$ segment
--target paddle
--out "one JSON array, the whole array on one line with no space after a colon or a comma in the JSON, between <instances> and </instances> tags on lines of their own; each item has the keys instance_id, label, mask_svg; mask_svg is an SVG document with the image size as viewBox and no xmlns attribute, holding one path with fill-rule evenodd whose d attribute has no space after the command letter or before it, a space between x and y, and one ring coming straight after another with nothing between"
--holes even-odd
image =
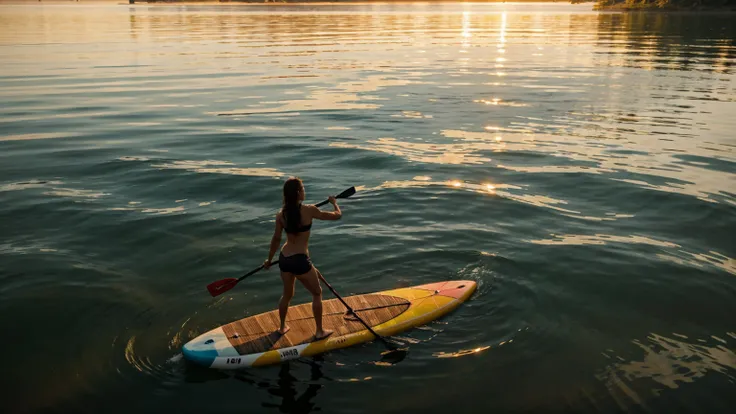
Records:
<instances>
[{"instance_id":1,"label":"paddle","mask_svg":"<svg viewBox=\"0 0 736 414\"><path fill-rule=\"evenodd\" d=\"M212 283L207 286L207 289L213 298L233 288L239 282L263 269L265 265L262 265L257 268L247 273L239 278L228 278L217 281ZM273 265L278 263L278 260L271 263Z\"/></svg>"},{"instance_id":2,"label":"paddle","mask_svg":"<svg viewBox=\"0 0 736 414\"><path fill-rule=\"evenodd\" d=\"M350 197L356 193L356 190L354 186L347 189L341 193L334 197L338 199L342 198L346 198ZM319 207L320 207L328 203L329 201L330 200L326 200L324 201L319 203L314 206Z\"/></svg>"},{"instance_id":3,"label":"paddle","mask_svg":"<svg viewBox=\"0 0 736 414\"><path fill-rule=\"evenodd\" d=\"M382 360L387 363L394 364L404 359L408 352L406 348L397 348L376 332L352 309L331 285L327 281L319 271L317 273L319 278L342 303L348 310L348 313L357 319L378 339L388 348L388 351L383 352Z\"/></svg>"},{"instance_id":4,"label":"paddle","mask_svg":"<svg viewBox=\"0 0 736 414\"><path fill-rule=\"evenodd\" d=\"M207 286L207 289L213 298L233 288L239 282L263 269L265 265L262 265L257 268L247 273L239 278L227 278L212 283ZM355 187L353 186L334 197L337 198L348 198L356 193ZM327 204L330 200L326 200L315 205L318 207ZM278 260L271 263L272 265L278 263Z\"/></svg>"}]
</instances>

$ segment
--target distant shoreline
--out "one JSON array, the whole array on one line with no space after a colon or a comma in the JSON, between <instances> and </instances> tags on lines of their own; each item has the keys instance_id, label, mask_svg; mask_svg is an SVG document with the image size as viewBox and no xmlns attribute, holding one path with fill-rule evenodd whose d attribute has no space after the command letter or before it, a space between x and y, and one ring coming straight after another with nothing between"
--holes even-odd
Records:
<instances>
[{"instance_id":1,"label":"distant shoreline","mask_svg":"<svg viewBox=\"0 0 736 414\"><path fill-rule=\"evenodd\" d=\"M570 5L577 5L567 0L513 0L509 1L499 0L475 0L471 1L455 0L399 0L395 1L387 0L325 0L271 1L265 2L261 0L135 0L134 5L189 5L193 4L216 5L270 6L297 5L306 5L379 4L389 5L394 4L418 4L422 5L441 4L492 4L536 3ZM55 4L82 5L101 4L130 5L129 0L28 0L8 0L2 2L3 5L38 4ZM585 1L593 4L593 0Z\"/></svg>"},{"instance_id":2,"label":"distant shoreline","mask_svg":"<svg viewBox=\"0 0 736 414\"><path fill-rule=\"evenodd\" d=\"M352 5L404 5L417 4L421 5L444 4L511 4L528 3L553 4L579 6L590 2L591 11L610 12L704 12L709 13L717 12L736 13L736 6L730 5L713 6L703 5L689 7L670 4L659 6L655 3L642 3L631 5L622 2L614 4L602 5L596 0L475 0L468 1L458 0L342 0L335 1L315 0L299 0L295 1L285 0L278 0L265 2L264 0L134 0L134 4L126 0L10 0L3 2L3 5L30 5L35 4L42 5L46 4L61 5L85 5L100 4L123 5L127 6L134 5L166 6L185 5L259 6L264 7L295 6L329 6Z\"/></svg>"},{"instance_id":3,"label":"distant shoreline","mask_svg":"<svg viewBox=\"0 0 736 414\"><path fill-rule=\"evenodd\" d=\"M568 1L560 0L515 0L511 1L497 0L477 0L473 1L453 0L400 0L394 1L388 0L350 0L330 1L318 0L312 1L308 0L290 1L273 1L265 2L262 0L135 0L135 4L210 4L233 5L266 5L270 6L289 5L322 5L361 4L424 4L477 3L546 3L573 4ZM128 3L123 0L126 5Z\"/></svg>"},{"instance_id":4,"label":"distant shoreline","mask_svg":"<svg viewBox=\"0 0 736 414\"><path fill-rule=\"evenodd\" d=\"M614 4L602 5L598 2L593 5L593 10L598 11L640 12L736 12L736 6L732 5L707 5L685 6L672 3L661 5L654 3L642 3L630 5L623 2Z\"/></svg>"},{"instance_id":5,"label":"distant shoreline","mask_svg":"<svg viewBox=\"0 0 736 414\"><path fill-rule=\"evenodd\" d=\"M600 6L596 5L592 6L594 11L630 12L736 12L736 7L709 7L705 6L691 7L674 6L664 7L659 7L653 4L652 5L634 6L628 6L624 4L615 4L617 5Z\"/></svg>"}]
</instances>

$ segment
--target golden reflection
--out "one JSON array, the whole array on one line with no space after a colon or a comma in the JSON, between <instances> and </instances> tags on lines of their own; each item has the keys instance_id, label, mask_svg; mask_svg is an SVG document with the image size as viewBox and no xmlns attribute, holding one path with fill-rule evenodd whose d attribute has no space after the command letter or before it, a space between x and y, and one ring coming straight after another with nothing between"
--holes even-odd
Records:
<instances>
[{"instance_id":1,"label":"golden reflection","mask_svg":"<svg viewBox=\"0 0 736 414\"><path fill-rule=\"evenodd\" d=\"M683 163L679 158L683 152L708 158L721 159L733 152L728 146L688 139L678 140L679 151L672 151L673 143L669 140L660 140L658 135L641 135L635 140L625 140L611 139L609 145L602 145L599 139L581 135L558 135L539 133L523 133L507 129L502 142L496 142L497 132L504 129L488 125L485 132L457 130L443 130L442 135L448 138L460 139L464 146L456 141L452 145L456 148L466 148L464 159L474 159L475 151L491 151L501 149L511 153L519 151L545 154L554 160L561 159L573 161L566 165L557 165L559 161L551 161L556 165L496 164L498 168L527 173L551 173L582 172L590 174L599 174L621 172L639 174L644 177L653 176L657 179L655 184L640 180L617 178L610 179L657 190L695 196L704 201L718 202L710 196L721 193L730 179L718 171L693 163ZM565 148L577 148L573 153Z\"/></svg>"},{"instance_id":2,"label":"golden reflection","mask_svg":"<svg viewBox=\"0 0 736 414\"><path fill-rule=\"evenodd\" d=\"M736 369L736 355L732 349L722 343L724 339L719 338L721 343L713 345L703 345L709 342L705 340L691 341L682 340L683 335L676 335L679 339L672 338L652 333L643 341L635 340L631 342L644 352L642 360L627 360L619 356L602 353L605 357L613 361L605 370L595 377L605 383L611 395L624 410L632 404L643 405L644 400L651 395L658 396L660 385L674 390L683 384L692 383L710 374L720 374L732 379L730 372ZM656 382L658 386L653 387L637 380L646 379Z\"/></svg>"},{"instance_id":3,"label":"golden reflection","mask_svg":"<svg viewBox=\"0 0 736 414\"><path fill-rule=\"evenodd\" d=\"M76 198L85 199L89 201L95 200L107 196L111 194L92 190L87 190L67 188L52 188L52 189L43 193L44 195L48 195L52 196L70 198Z\"/></svg>"},{"instance_id":4,"label":"golden reflection","mask_svg":"<svg viewBox=\"0 0 736 414\"><path fill-rule=\"evenodd\" d=\"M368 381L373 379L373 377L371 376L367 376L362 378L351 378L345 379L337 378L336 381L341 382L355 382ZM376 363L376 365L381 365L384 363ZM390 366L392 364L385 363L385 364Z\"/></svg>"},{"instance_id":5,"label":"golden reflection","mask_svg":"<svg viewBox=\"0 0 736 414\"><path fill-rule=\"evenodd\" d=\"M657 240L641 236L632 235L628 236L620 236L604 234L587 235L573 234L567 234L563 235L555 235L550 239L544 239L530 240L531 243L543 245L603 245L611 243L643 244L661 247L675 248L680 246L677 244L665 241Z\"/></svg>"},{"instance_id":6,"label":"golden reflection","mask_svg":"<svg viewBox=\"0 0 736 414\"><path fill-rule=\"evenodd\" d=\"M296 113L310 111L343 110L364 110L379 109L381 105L374 103L366 103L361 101L371 100L371 97L358 95L359 93L374 92L388 87L403 86L420 82L403 79L390 79L386 76L380 75L372 75L357 81L343 82L327 89L310 88L310 92L304 99L270 102L262 102L258 105L238 110L218 113L216 115L227 116ZM270 107L259 107L262 105L275 103L279 105Z\"/></svg>"},{"instance_id":7,"label":"golden reflection","mask_svg":"<svg viewBox=\"0 0 736 414\"><path fill-rule=\"evenodd\" d=\"M395 138L380 138L376 140L368 140L363 143L345 142L333 142L329 146L340 148L350 148L381 152L406 158L413 161L442 164L481 164L490 161L490 158L475 153L475 148L462 143L454 144L442 144L424 143L401 141Z\"/></svg>"},{"instance_id":8,"label":"golden reflection","mask_svg":"<svg viewBox=\"0 0 736 414\"><path fill-rule=\"evenodd\" d=\"M448 353L444 352L437 352L432 355L438 358L455 358L464 356L477 354L487 350L491 348L491 346L484 346L478 347L473 349L463 350Z\"/></svg>"},{"instance_id":9,"label":"golden reflection","mask_svg":"<svg viewBox=\"0 0 736 414\"><path fill-rule=\"evenodd\" d=\"M334 142L329 145L336 147L360 149L381 152L420 162L446 164L486 164L493 161L486 154L501 151L512 154L519 152L530 152L550 157L547 165L528 165L522 160L515 165L508 162L494 164L494 167L518 172L548 174L574 172L592 174L607 174L619 171L672 179L665 184L652 184L616 178L611 179L625 181L648 188L693 195L715 202L709 195L721 193L724 183L718 179L721 175L717 172L692 163L678 163L674 153L666 150L670 144L655 137L644 137L636 141L614 142L610 145L601 145L598 140L576 135L569 136L535 133L520 133L512 129L495 126L485 126L487 133L452 129L441 131L442 136L454 140L450 142L416 142L404 141L393 138L384 138L362 142ZM620 215L597 217L586 216L577 211L560 207L565 201L539 195L523 194L508 194L508 198L534 205L553 209L572 217L598 221L612 221L625 217ZM703 150L695 149L701 146L697 141L691 140L682 144L702 156ZM706 150L714 157L721 157L722 153L717 148L716 144L708 144L714 148ZM625 156L618 156L614 150L619 149L627 151ZM559 165L559 159L571 160L568 164ZM566 149L576 147L574 153ZM670 165L666 170L662 165ZM505 136L498 135L502 130Z\"/></svg>"},{"instance_id":10,"label":"golden reflection","mask_svg":"<svg viewBox=\"0 0 736 414\"><path fill-rule=\"evenodd\" d=\"M18 122L23 122L43 120L54 119L67 119L88 118L92 118L108 116L117 114L113 111L101 111L97 112L60 113L52 114L43 113L35 114L25 114L21 116L14 116L6 118L7 121ZM43 139L44 134L27 134L28 137L36 136L36 138L25 138L28 139ZM62 138L65 136L53 136L53 135L46 138ZM0 141L5 140L0 136ZM3 92L0 92L0 96L2 96Z\"/></svg>"},{"instance_id":11,"label":"golden reflection","mask_svg":"<svg viewBox=\"0 0 736 414\"><path fill-rule=\"evenodd\" d=\"M414 111L402 111L402 113L400 114L394 114L390 117L399 118L421 119L430 119L434 117L431 115L427 115L420 113L422 112Z\"/></svg>"},{"instance_id":12,"label":"golden reflection","mask_svg":"<svg viewBox=\"0 0 736 414\"><path fill-rule=\"evenodd\" d=\"M165 169L184 170L200 173L211 173L233 175L238 175L262 177L270 177L279 178L285 174L273 168L248 168L232 167L233 163L227 161L207 160L203 161L189 160L182 160L168 163L152 165L153 168Z\"/></svg>"},{"instance_id":13,"label":"golden reflection","mask_svg":"<svg viewBox=\"0 0 736 414\"><path fill-rule=\"evenodd\" d=\"M151 158L140 156L122 156L118 158L118 160L123 161L124 161L137 162L135 161L142 162L149 161L150 159Z\"/></svg>"},{"instance_id":14,"label":"golden reflection","mask_svg":"<svg viewBox=\"0 0 736 414\"><path fill-rule=\"evenodd\" d=\"M462 15L462 37L467 39L471 37L472 36L471 31L471 22L470 18L472 13L468 11L464 11Z\"/></svg>"},{"instance_id":15,"label":"golden reflection","mask_svg":"<svg viewBox=\"0 0 736 414\"><path fill-rule=\"evenodd\" d=\"M115 207L107 208L107 210L112 211L134 211L146 214L161 215L183 212L188 209L184 205L180 205L175 207L161 208L144 207L140 206L141 202L129 202L127 206L123 207ZM206 202L196 204L200 207L207 206L214 202ZM177 201L174 203L178 203L181 201Z\"/></svg>"},{"instance_id":16,"label":"golden reflection","mask_svg":"<svg viewBox=\"0 0 736 414\"><path fill-rule=\"evenodd\" d=\"M521 194L505 190L522 190L522 187L509 184L495 184L462 182L458 180L440 181L416 180L398 180L394 181L385 181L381 185L374 187L361 186L358 191L378 191L383 189L396 188L415 188L433 186L441 186L465 190L475 192L481 194L489 194L529 205L555 210L567 216L579 219L594 221L614 221L620 218L629 216L623 215L608 215L604 217L595 217L582 215L580 212L563 208L558 205L567 205L566 201L542 195L530 194ZM489 185L494 188L490 190Z\"/></svg>"},{"instance_id":17,"label":"golden reflection","mask_svg":"<svg viewBox=\"0 0 736 414\"><path fill-rule=\"evenodd\" d=\"M143 213L156 214L158 215L169 214L177 212L181 212L185 210L185 206L177 206L179 207L165 208L149 208L141 209L142 214Z\"/></svg>"},{"instance_id":18,"label":"golden reflection","mask_svg":"<svg viewBox=\"0 0 736 414\"><path fill-rule=\"evenodd\" d=\"M468 55L456 63L445 64L452 70L461 65L499 65L485 72L490 87L470 97L490 111L528 105L506 101L513 91L552 94L588 92L598 82L600 67L611 69L609 95L586 110L583 106L556 119L542 119L536 108L520 111L512 121L494 119L505 128L490 126L479 132L461 131L460 125L442 124L442 137L421 136L422 144L393 138L332 142L331 146L381 152L415 162L495 168L526 174L582 173L599 175L643 188L695 196L710 203L727 198L734 181L718 162L730 163L734 157L729 135L712 126L707 139L694 139L710 119L728 119L727 107L717 100L730 100L728 82L713 78L701 83L683 75L681 93L666 90L673 84L657 82L657 102L668 104L652 110L636 104L629 108L634 116L600 108L617 107L624 101L636 102L635 90L622 87L624 72L617 67L681 69L729 74L733 71L733 51L729 42L693 46L669 42L678 31L678 17L637 18L630 15L601 14L575 21L568 16L547 20L541 14L530 21L527 13L462 13L462 18L448 14L354 14L348 24L331 13L246 13L236 10L199 12L152 12L124 7L113 11L92 8L86 15L70 9L44 9L35 17L7 7L0 17L0 41L16 64L3 66L3 75L47 74L60 67L73 67L84 82L50 87L41 93L59 98L89 90L112 92L116 98L95 98L99 106L110 107L141 92L167 91L169 97L185 100L198 93L197 100L228 100L220 93L238 88L245 95L229 104L227 115L296 115L309 111L362 110L376 114L390 94L372 93L396 86L399 93L420 84L453 56L441 48L461 42L465 52L475 45L487 56ZM411 181L412 185L439 185L503 197L554 210L573 217L592 220L614 220L625 216L588 217L568 207L566 201L524 191L505 191L498 185L462 183L457 187L437 177ZM282 172L267 168L236 168L231 162L209 165L177 160L154 167L200 172L281 178ZM734 260L714 252L694 254L684 252L665 256L696 265L713 264L734 273ZM44 108L10 121L92 117L111 114L99 111L46 115L58 108ZM71 136L54 133L4 135L0 141L39 140ZM573 64L584 72L535 72L519 60L548 68ZM395 58L383 55L389 49L394 54L421 50L421 59L405 61L397 71ZM207 82L182 82L167 71L180 66ZM545 59L530 59L566 42L574 45L579 54L548 53ZM106 55L80 51L80 39L91 44L107 44L111 49ZM28 84L9 84L0 95L17 96L29 90ZM394 108L396 117L427 118L432 116ZM109 66L92 69L78 63L109 58ZM50 44L46 54L29 54L30 44ZM584 77L585 86L556 81L567 76ZM156 110L188 107L178 102L156 104ZM702 97L714 100L688 109L681 106ZM714 162L683 162L683 154L709 159ZM176 114L184 122L203 122L189 113ZM506 65L514 75L515 81L501 82ZM273 91L287 84L289 90L275 99ZM435 105L445 105L441 96L429 99ZM637 37L652 30L666 35ZM533 152L534 162L520 155ZM361 71L382 71L366 77ZM277 128L248 124L260 130ZM118 47L135 43L143 48ZM334 125L327 130L349 130ZM190 45L208 45L194 51ZM82 194L67 190L55 194ZM448 87L439 80L436 87ZM223 72L237 76L220 77Z\"/></svg>"},{"instance_id":19,"label":"golden reflection","mask_svg":"<svg viewBox=\"0 0 736 414\"><path fill-rule=\"evenodd\" d=\"M386 181L375 187L368 187L364 186L357 189L360 191L376 191L384 189L397 188L416 188L434 186L438 186L456 188L460 188L479 193L486 193L500 189L520 189L520 187L508 184L494 184L486 183L480 184L468 182L462 182L458 180L438 181L431 181L430 177L415 177L414 180L402 180Z\"/></svg>"},{"instance_id":20,"label":"golden reflection","mask_svg":"<svg viewBox=\"0 0 736 414\"><path fill-rule=\"evenodd\" d=\"M127 362L137 370L141 372L146 372L146 367L142 364L141 364L135 354L134 350L134 346L136 338L134 334L128 341L125 346L124 355Z\"/></svg>"},{"instance_id":21,"label":"golden reflection","mask_svg":"<svg viewBox=\"0 0 736 414\"><path fill-rule=\"evenodd\" d=\"M470 47L471 27L471 13L465 10L462 15L462 30L461 35L462 37L460 53L467 53L467 49ZM468 62L467 59L462 61L465 66Z\"/></svg>"},{"instance_id":22,"label":"golden reflection","mask_svg":"<svg viewBox=\"0 0 736 414\"><path fill-rule=\"evenodd\" d=\"M548 196L535 194L519 194L515 192L503 191L497 191L501 189L509 189L520 190L521 187L508 184L494 184L494 191L490 192L486 184L476 184L454 180L442 182L436 182L426 181L386 181L382 185L373 188L361 187L361 191L366 190L376 190L384 188L396 188L419 187L434 185L448 186L454 188L460 188L484 194L489 193L508 199L534 206L551 209L559 212L564 215L579 219L594 221L613 221L631 216L616 214L601 217L582 215L581 212L561 207L561 205L566 205L567 201L553 198ZM348 148L359 148L390 153L410 158L414 157L403 150L372 147L364 147L353 144L341 143L333 143L334 146ZM442 158L432 158L425 155L420 160L424 162L439 162ZM457 158L449 158L454 162Z\"/></svg>"},{"instance_id":23,"label":"golden reflection","mask_svg":"<svg viewBox=\"0 0 736 414\"><path fill-rule=\"evenodd\" d=\"M710 251L707 253L693 253L681 249L674 252L663 254L658 254L657 257L680 265L687 265L699 268L706 266L712 266L718 268L731 274L736 276L736 260L716 251Z\"/></svg>"},{"instance_id":24,"label":"golden reflection","mask_svg":"<svg viewBox=\"0 0 736 414\"><path fill-rule=\"evenodd\" d=\"M30 134L24 134L10 135L0 136L0 141L15 141L38 140L68 138L77 136L77 134L55 133L32 133Z\"/></svg>"},{"instance_id":25,"label":"golden reflection","mask_svg":"<svg viewBox=\"0 0 736 414\"><path fill-rule=\"evenodd\" d=\"M506 13L505 11L501 13L501 26L500 30L499 45L498 43L499 48L504 46L506 42L507 19L507 11Z\"/></svg>"},{"instance_id":26,"label":"golden reflection","mask_svg":"<svg viewBox=\"0 0 736 414\"><path fill-rule=\"evenodd\" d=\"M691 254L694 259L699 261L705 263L718 267L732 274L736 275L736 260L718 252L712 251L708 251L709 254L701 253L700 254L692 253Z\"/></svg>"}]
</instances>

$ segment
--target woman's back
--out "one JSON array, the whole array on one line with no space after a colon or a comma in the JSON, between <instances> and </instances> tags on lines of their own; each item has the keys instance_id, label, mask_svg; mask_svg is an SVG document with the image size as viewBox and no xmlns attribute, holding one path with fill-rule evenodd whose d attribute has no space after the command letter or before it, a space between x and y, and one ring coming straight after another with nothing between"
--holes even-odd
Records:
<instances>
[{"instance_id":1,"label":"woman's back","mask_svg":"<svg viewBox=\"0 0 736 414\"><path fill-rule=\"evenodd\" d=\"M283 245L279 258L279 267L284 288L284 292L279 303L279 316L281 325L278 334L285 335L289 329L286 325L286 316L291 298L293 297L295 280L299 279L313 296L312 308L316 327L315 337L318 341L332 334L331 330L322 328L322 302L321 289L317 270L312 264L307 248L313 220L338 220L342 216L335 197L329 197L329 202L333 205L334 211L330 212L322 212L317 206L301 204L305 199L305 192L302 182L297 177L292 177L285 182L284 187L282 208L276 216L276 223L267 260L263 263L265 268L270 267L272 258L279 246L283 232L287 233L287 242Z\"/></svg>"},{"instance_id":2,"label":"woman's back","mask_svg":"<svg viewBox=\"0 0 736 414\"><path fill-rule=\"evenodd\" d=\"M297 254L303 254L308 255L308 243L312 224L314 219L321 220L338 220L341 216L341 211L337 205L335 197L330 197L329 202L333 205L334 211L330 212L321 211L317 206L301 204L305 199L305 192L302 182L297 178L290 178L284 185L282 209L276 214L276 227L272 240L269 258L273 256L280 243L282 232L287 232L287 241L281 249L282 254L286 256Z\"/></svg>"},{"instance_id":3,"label":"woman's back","mask_svg":"<svg viewBox=\"0 0 736 414\"><path fill-rule=\"evenodd\" d=\"M311 215L310 207L314 208L314 206L306 206L299 204L300 215L293 215L291 223L286 213L283 208L279 215L280 220L287 237L287 243L284 244L282 251L287 255L302 253L308 255L308 243L312 225L313 219ZM295 223L298 217L300 223Z\"/></svg>"}]
</instances>

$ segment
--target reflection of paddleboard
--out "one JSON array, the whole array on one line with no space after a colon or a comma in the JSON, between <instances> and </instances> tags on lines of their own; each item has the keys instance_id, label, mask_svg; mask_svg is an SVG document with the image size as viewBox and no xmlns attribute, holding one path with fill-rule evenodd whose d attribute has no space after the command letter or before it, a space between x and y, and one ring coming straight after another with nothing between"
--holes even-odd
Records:
<instances>
[{"instance_id":1,"label":"reflection of paddleboard","mask_svg":"<svg viewBox=\"0 0 736 414\"><path fill-rule=\"evenodd\" d=\"M333 335L318 341L314 338L315 326L310 302L290 307L287 316L287 324L291 329L284 335L278 335L279 319L277 310L272 311L242 319L214 329L195 338L183 346L183 356L189 360L208 367L223 369L231 369L272 364L300 357L313 355L373 340L374 336L353 316L346 314L347 308L337 299L323 301L323 328L334 330ZM345 297L346 301L364 321L382 336L390 336L410 328L425 324L451 311L468 298L476 289L476 283L472 281L446 281L368 294Z\"/></svg>"}]
</instances>

